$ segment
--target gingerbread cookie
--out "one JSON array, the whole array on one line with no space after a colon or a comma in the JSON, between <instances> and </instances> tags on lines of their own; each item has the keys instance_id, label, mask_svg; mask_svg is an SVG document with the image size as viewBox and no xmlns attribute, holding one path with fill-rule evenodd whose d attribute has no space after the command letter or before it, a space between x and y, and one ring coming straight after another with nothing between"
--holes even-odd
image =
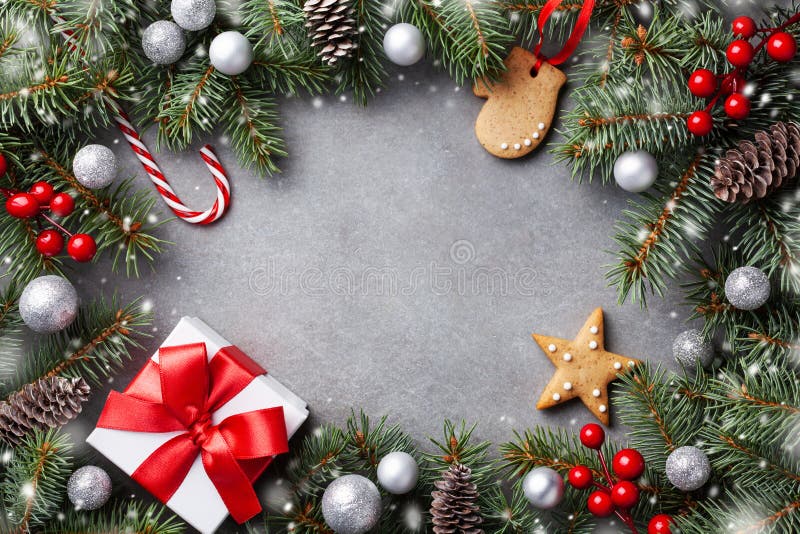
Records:
<instances>
[{"instance_id":1,"label":"gingerbread cookie","mask_svg":"<svg viewBox=\"0 0 800 534\"><path fill-rule=\"evenodd\" d=\"M479 141L488 152L498 157L508 159L518 158L528 154L538 146L549 130L555 115L559 90L566 82L566 77L559 69L544 61L535 76L531 73L537 61L535 54L516 46L504 61L507 69L499 81L493 83L485 79L479 80L472 86L475 96L488 99L481 109L476 122L475 130Z\"/></svg>"},{"instance_id":2,"label":"gingerbread cookie","mask_svg":"<svg viewBox=\"0 0 800 534\"><path fill-rule=\"evenodd\" d=\"M603 309L598 307L590 316L574 340L569 340L533 334L533 338L556 367L556 372L542 394L537 404L537 409L545 409L578 397L602 423L609 425L609 408L608 385L625 369L640 364L638 360L608 352L604 348Z\"/></svg>"}]
</instances>

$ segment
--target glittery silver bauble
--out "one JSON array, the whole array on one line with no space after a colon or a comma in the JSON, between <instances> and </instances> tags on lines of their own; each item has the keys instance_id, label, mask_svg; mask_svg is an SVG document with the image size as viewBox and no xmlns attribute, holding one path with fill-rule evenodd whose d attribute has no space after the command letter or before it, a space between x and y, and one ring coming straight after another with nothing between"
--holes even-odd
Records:
<instances>
[{"instance_id":1,"label":"glittery silver bauble","mask_svg":"<svg viewBox=\"0 0 800 534\"><path fill-rule=\"evenodd\" d=\"M245 71L251 65L253 58L253 49L251 44L245 36L238 32L234 31L228 31L219 34L213 39L209 48L209 59L211 63L219 72L229 75L238 75Z\"/></svg>"},{"instance_id":2,"label":"glittery silver bauble","mask_svg":"<svg viewBox=\"0 0 800 534\"><path fill-rule=\"evenodd\" d=\"M387 492L399 495L407 493L415 487L418 479L418 465L414 457L405 452L399 451L395 451L384 456L380 461L377 468L377 477L380 484Z\"/></svg>"},{"instance_id":3,"label":"glittery silver bauble","mask_svg":"<svg viewBox=\"0 0 800 534\"><path fill-rule=\"evenodd\" d=\"M701 331L694 329L690 329L681 333L675 338L672 348L675 359L683 366L690 369L696 369L698 362L701 367L707 367L713 362L714 356L713 344L703 336Z\"/></svg>"},{"instance_id":4,"label":"glittery silver bauble","mask_svg":"<svg viewBox=\"0 0 800 534\"><path fill-rule=\"evenodd\" d=\"M677 488L683 491L693 491L698 489L704 485L710 477L711 473L711 465L705 453L701 450L692 446L682 446L673 451L668 457L666 461L666 474L671 483Z\"/></svg>"},{"instance_id":5,"label":"glittery silver bauble","mask_svg":"<svg viewBox=\"0 0 800 534\"><path fill-rule=\"evenodd\" d=\"M426 46L423 34L416 26L406 23L398 23L389 28L384 36L383 47L387 57L394 63L401 66L409 66L419 61L424 56L425 52Z\"/></svg>"},{"instance_id":6,"label":"glittery silver bauble","mask_svg":"<svg viewBox=\"0 0 800 534\"><path fill-rule=\"evenodd\" d=\"M77 469L68 480L67 489L68 496L74 507L84 510L94 510L99 508L107 502L112 492L112 483L108 474L100 467L90 465Z\"/></svg>"},{"instance_id":7,"label":"glittery silver bauble","mask_svg":"<svg viewBox=\"0 0 800 534\"><path fill-rule=\"evenodd\" d=\"M173 22L164 20L160 20L149 25L144 31L142 37L142 46L145 56L153 62L157 64L168 65L176 62L180 59L184 52L186 47L186 40L183 29Z\"/></svg>"},{"instance_id":8,"label":"glittery silver bauble","mask_svg":"<svg viewBox=\"0 0 800 534\"><path fill-rule=\"evenodd\" d=\"M535 508L542 509L550 509L556 507L562 500L564 493L564 481L562 476L556 471L547 467L537 467L530 471L524 478L522 484L524 495Z\"/></svg>"},{"instance_id":9,"label":"glittery silver bauble","mask_svg":"<svg viewBox=\"0 0 800 534\"><path fill-rule=\"evenodd\" d=\"M653 20L655 9L652 2L648 0L642 0L631 6L628 12L632 15L634 20L637 25L642 25L646 28L649 27Z\"/></svg>"},{"instance_id":10,"label":"glittery silver bauble","mask_svg":"<svg viewBox=\"0 0 800 534\"><path fill-rule=\"evenodd\" d=\"M771 289L769 279L765 273L756 267L746 266L733 270L728 276L725 282L725 294L728 301L735 307L742 310L753 310L759 308L766 303L770 296Z\"/></svg>"},{"instance_id":11,"label":"glittery silver bauble","mask_svg":"<svg viewBox=\"0 0 800 534\"><path fill-rule=\"evenodd\" d=\"M337 534L362 534L372 529L379 521L382 507L380 494L374 483L361 475L352 474L343 476L335 480L325 489L322 499L322 510L325 521Z\"/></svg>"},{"instance_id":12,"label":"glittery silver bauble","mask_svg":"<svg viewBox=\"0 0 800 534\"><path fill-rule=\"evenodd\" d=\"M19 300L19 312L25 324L34 331L40 333L52 333L63 329L70 325L77 315L78 307L78 296L76 290L67 279L54 275L47 275L32 280L24 289Z\"/></svg>"},{"instance_id":13,"label":"glittery silver bauble","mask_svg":"<svg viewBox=\"0 0 800 534\"><path fill-rule=\"evenodd\" d=\"M627 191L637 193L645 191L654 184L658 175L658 166L656 160L649 152L642 150L623 152L617 159L614 165L613 172L616 183L623 189Z\"/></svg>"},{"instance_id":14,"label":"glittery silver bauble","mask_svg":"<svg viewBox=\"0 0 800 534\"><path fill-rule=\"evenodd\" d=\"M115 154L108 147L98 144L90 144L80 149L76 154L73 160L73 170L75 177L80 184L90 189L96 189L105 187L111 184L115 179L117 172L117 162Z\"/></svg>"},{"instance_id":15,"label":"glittery silver bauble","mask_svg":"<svg viewBox=\"0 0 800 534\"><path fill-rule=\"evenodd\" d=\"M182 28L189 31L198 31L207 28L212 22L216 14L216 4L214 0L172 0L171 5L171 13L175 23Z\"/></svg>"}]
</instances>

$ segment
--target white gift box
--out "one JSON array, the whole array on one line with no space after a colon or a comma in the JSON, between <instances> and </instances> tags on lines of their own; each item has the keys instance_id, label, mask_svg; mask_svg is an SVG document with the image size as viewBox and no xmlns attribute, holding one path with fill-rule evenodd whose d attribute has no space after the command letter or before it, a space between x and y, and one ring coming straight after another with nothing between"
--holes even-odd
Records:
<instances>
[{"instance_id":1,"label":"white gift box","mask_svg":"<svg viewBox=\"0 0 800 534\"><path fill-rule=\"evenodd\" d=\"M228 515L228 510L204 469L200 455L198 455L185 479L166 505L189 524L204 534L210 534L215 531ZM279 406L283 407L287 433L290 438L308 417L307 404L270 375L266 374L255 378L241 391L212 414L212 423L216 425L231 415ZM101 428L95 428L86 441L130 476L155 450L182 432L149 433ZM204 342L209 360L221 349L232 345L198 318L183 317L161 346L172 346ZM151 359L158 361L158 351Z\"/></svg>"}]
</instances>

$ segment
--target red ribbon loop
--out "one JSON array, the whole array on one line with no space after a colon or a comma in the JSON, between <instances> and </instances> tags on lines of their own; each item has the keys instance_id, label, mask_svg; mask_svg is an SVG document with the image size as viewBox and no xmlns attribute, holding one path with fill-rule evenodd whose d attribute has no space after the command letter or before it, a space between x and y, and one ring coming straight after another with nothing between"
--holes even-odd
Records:
<instances>
[{"instance_id":1,"label":"red ribbon loop","mask_svg":"<svg viewBox=\"0 0 800 534\"><path fill-rule=\"evenodd\" d=\"M537 25L539 36L539 41L534 49L534 53L537 57L537 61L534 68L537 72L541 65L545 61L553 65L559 65L568 59L570 55L574 52L588 27L593 9L595 4L595 0L585 0L580 11L574 28L563 47L557 54L550 58L546 58L540 53L544 40L544 27L550 17L560 5L563 0L549 0L540 11Z\"/></svg>"},{"instance_id":2,"label":"red ribbon loop","mask_svg":"<svg viewBox=\"0 0 800 534\"><path fill-rule=\"evenodd\" d=\"M282 406L233 415L214 426L211 415L265 371L235 347L224 347L208 362L205 343L198 343L159 349L159 364L151 360L125 393L111 392L98 422L98 427L120 430L157 433L183 431L153 452L133 473L131 477L165 504L181 485L199 454L206 472L232 516L240 524L262 511L251 482L252 465L243 467L249 460L268 461L271 457L288 451L288 440Z\"/></svg>"}]
</instances>

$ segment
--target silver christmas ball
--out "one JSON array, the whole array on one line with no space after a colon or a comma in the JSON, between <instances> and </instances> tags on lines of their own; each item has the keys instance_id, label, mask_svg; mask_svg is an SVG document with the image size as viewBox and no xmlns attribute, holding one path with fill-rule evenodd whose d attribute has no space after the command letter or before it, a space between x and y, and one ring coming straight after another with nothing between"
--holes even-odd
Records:
<instances>
[{"instance_id":1,"label":"silver christmas ball","mask_svg":"<svg viewBox=\"0 0 800 534\"><path fill-rule=\"evenodd\" d=\"M171 5L171 13L175 23L182 28L189 31L198 31L207 28L212 22L216 14L216 4L214 0L172 0Z\"/></svg>"},{"instance_id":2,"label":"silver christmas ball","mask_svg":"<svg viewBox=\"0 0 800 534\"><path fill-rule=\"evenodd\" d=\"M564 493L564 481L562 476L556 471L547 467L537 467L530 471L523 480L522 484L524 495L535 508L542 509L550 509L556 507L562 500Z\"/></svg>"},{"instance_id":3,"label":"silver christmas ball","mask_svg":"<svg viewBox=\"0 0 800 534\"><path fill-rule=\"evenodd\" d=\"M706 339L700 331L695 329L690 329L681 333L675 338L672 348L675 359L686 368L695 369L698 364L702 367L707 367L713 362L714 356L714 351L712 342Z\"/></svg>"},{"instance_id":4,"label":"silver christmas ball","mask_svg":"<svg viewBox=\"0 0 800 534\"><path fill-rule=\"evenodd\" d=\"M648 151L641 150L635 151L627 151L621 154L617 159L614 165L613 172L616 183L623 189L627 191L637 193L645 191L654 184L658 175L658 166L656 160Z\"/></svg>"},{"instance_id":5,"label":"silver christmas ball","mask_svg":"<svg viewBox=\"0 0 800 534\"><path fill-rule=\"evenodd\" d=\"M164 20L160 20L153 23L144 30L142 37L142 46L145 56L156 64L166 65L174 63L178 61L184 53L186 46L186 40L183 29L173 22Z\"/></svg>"},{"instance_id":6,"label":"silver christmas ball","mask_svg":"<svg viewBox=\"0 0 800 534\"><path fill-rule=\"evenodd\" d=\"M72 323L78 313L78 296L76 290L67 279L54 275L47 275L32 280L24 289L19 300L19 308L20 314L25 324L34 331L40 333L52 333L64 329Z\"/></svg>"},{"instance_id":7,"label":"silver christmas ball","mask_svg":"<svg viewBox=\"0 0 800 534\"><path fill-rule=\"evenodd\" d=\"M426 46L423 34L416 26L406 23L399 23L394 25L385 33L383 43L384 50L388 58L394 63L401 66L408 66L414 64L424 57Z\"/></svg>"},{"instance_id":8,"label":"silver christmas ball","mask_svg":"<svg viewBox=\"0 0 800 534\"><path fill-rule=\"evenodd\" d=\"M372 529L379 521L382 507L380 494L374 483L361 475L352 474L343 476L335 480L325 489L322 499L322 510L325 521L337 534L362 534Z\"/></svg>"},{"instance_id":9,"label":"silver christmas ball","mask_svg":"<svg viewBox=\"0 0 800 534\"><path fill-rule=\"evenodd\" d=\"M68 480L67 489L68 496L71 502L76 508L84 510L94 510L99 508L107 502L112 492L112 483L108 474L100 467L90 465L77 469Z\"/></svg>"},{"instance_id":10,"label":"silver christmas ball","mask_svg":"<svg viewBox=\"0 0 800 534\"><path fill-rule=\"evenodd\" d=\"M231 75L238 75L248 69L253 59L253 49L251 44L245 36L238 32L234 31L227 31L218 35L213 39L209 48L209 59L211 63L216 69L224 74Z\"/></svg>"},{"instance_id":11,"label":"silver christmas ball","mask_svg":"<svg viewBox=\"0 0 800 534\"><path fill-rule=\"evenodd\" d=\"M92 189L96 189L105 187L111 184L115 179L117 172L117 162L115 154L107 147L99 144L90 144L80 149L76 154L73 160L73 172L78 182L85 187Z\"/></svg>"},{"instance_id":12,"label":"silver christmas ball","mask_svg":"<svg viewBox=\"0 0 800 534\"><path fill-rule=\"evenodd\" d=\"M728 301L735 307L742 310L754 310L764 305L769 299L771 290L769 279L765 273L756 267L748 266L737 268L729 274L725 282L725 294Z\"/></svg>"},{"instance_id":13,"label":"silver christmas ball","mask_svg":"<svg viewBox=\"0 0 800 534\"><path fill-rule=\"evenodd\" d=\"M415 487L418 479L418 465L414 457L405 452L399 451L395 451L384 456L380 461L377 468L377 477L380 484L388 493L399 495L407 493Z\"/></svg>"},{"instance_id":14,"label":"silver christmas ball","mask_svg":"<svg viewBox=\"0 0 800 534\"><path fill-rule=\"evenodd\" d=\"M709 480L711 473L711 465L705 453L701 450L692 446L683 446L673 451L668 457L666 461L666 473L667 477L674 486L682 491L694 491L702 487Z\"/></svg>"}]
</instances>

